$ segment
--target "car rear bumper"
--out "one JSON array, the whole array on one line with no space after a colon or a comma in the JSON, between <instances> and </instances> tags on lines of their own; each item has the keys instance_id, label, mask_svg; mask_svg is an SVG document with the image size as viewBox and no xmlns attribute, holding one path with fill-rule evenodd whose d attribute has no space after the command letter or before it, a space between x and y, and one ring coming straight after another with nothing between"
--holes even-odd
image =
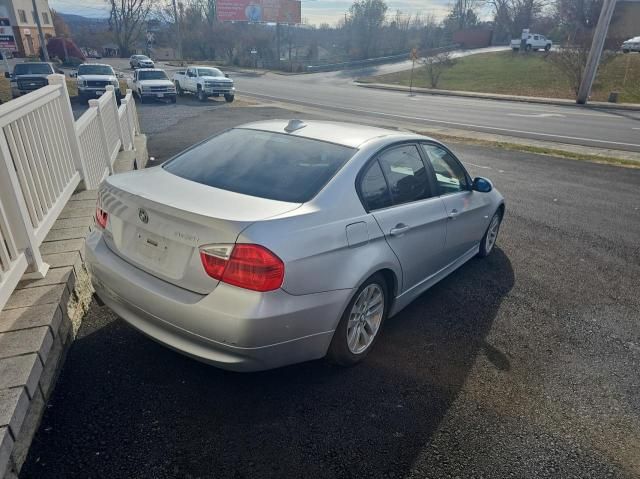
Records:
<instances>
[{"instance_id":1,"label":"car rear bumper","mask_svg":"<svg viewBox=\"0 0 640 479\"><path fill-rule=\"evenodd\" d=\"M255 371L273 368L323 357L326 353L339 318L350 297L351 290L339 290L299 296L291 295L281 290L263 293L246 290L222 283L210 294L202 295L188 291L161 280L131 265L110 250L104 241L100 231L94 231L88 236L86 244L86 260L96 292L102 301L132 326L164 345L197 359L225 369L240 371Z\"/></svg>"}]
</instances>

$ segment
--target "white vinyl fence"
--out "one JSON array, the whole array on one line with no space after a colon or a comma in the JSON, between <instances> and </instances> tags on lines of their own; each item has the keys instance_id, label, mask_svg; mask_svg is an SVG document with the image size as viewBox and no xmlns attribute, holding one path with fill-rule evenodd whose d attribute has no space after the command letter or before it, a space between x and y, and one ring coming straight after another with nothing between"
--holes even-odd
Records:
<instances>
[{"instance_id":1,"label":"white vinyl fence","mask_svg":"<svg viewBox=\"0 0 640 479\"><path fill-rule=\"evenodd\" d=\"M63 75L51 75L47 86L0 106L0 311L16 286L25 273L32 277L43 277L49 268L40 255L39 247L75 189L95 189L104 178L113 172L113 164L120 149L133 149L135 135L140 132L134 100L129 89L118 108L113 87L107 87L107 91L99 99L91 100L88 110L75 122Z\"/></svg>"}]
</instances>

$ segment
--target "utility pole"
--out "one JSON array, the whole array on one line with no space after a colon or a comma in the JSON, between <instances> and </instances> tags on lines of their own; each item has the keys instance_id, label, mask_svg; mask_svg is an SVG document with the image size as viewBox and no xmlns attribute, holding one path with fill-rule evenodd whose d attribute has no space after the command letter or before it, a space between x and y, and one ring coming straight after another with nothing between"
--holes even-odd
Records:
<instances>
[{"instance_id":1,"label":"utility pole","mask_svg":"<svg viewBox=\"0 0 640 479\"><path fill-rule=\"evenodd\" d=\"M598 22L595 31L591 47L578 93L576 102L579 104L586 104L588 100L597 71L608 30L616 5L616 0L604 0Z\"/></svg>"},{"instance_id":2,"label":"utility pole","mask_svg":"<svg viewBox=\"0 0 640 479\"><path fill-rule=\"evenodd\" d=\"M178 16L178 12L176 4L176 0L173 0L173 7L174 17L176 25L178 41L178 56L180 61L182 62L182 40L180 24L182 19Z\"/></svg>"},{"instance_id":3,"label":"utility pole","mask_svg":"<svg viewBox=\"0 0 640 479\"><path fill-rule=\"evenodd\" d=\"M43 53L44 61L48 62L50 61L46 44L44 35L42 29L39 13L37 7L36 0L32 0L33 11L39 35L40 45Z\"/></svg>"},{"instance_id":4,"label":"utility pole","mask_svg":"<svg viewBox=\"0 0 640 479\"><path fill-rule=\"evenodd\" d=\"M281 63L281 25L278 21L278 23L276 23L276 31L277 61L277 65L278 69L280 69Z\"/></svg>"}]
</instances>

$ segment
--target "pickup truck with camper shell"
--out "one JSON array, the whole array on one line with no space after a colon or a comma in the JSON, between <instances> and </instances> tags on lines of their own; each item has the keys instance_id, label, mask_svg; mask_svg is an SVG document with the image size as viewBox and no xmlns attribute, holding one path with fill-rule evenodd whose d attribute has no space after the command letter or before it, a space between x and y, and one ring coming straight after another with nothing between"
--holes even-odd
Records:
<instances>
[{"instance_id":1,"label":"pickup truck with camper shell","mask_svg":"<svg viewBox=\"0 0 640 479\"><path fill-rule=\"evenodd\" d=\"M530 33L525 40L525 51L532 51L542 50L549 51L552 46L552 41L548 39L543 35L540 34ZM510 45L513 51L518 51L521 47L521 39L512 39Z\"/></svg>"}]
</instances>

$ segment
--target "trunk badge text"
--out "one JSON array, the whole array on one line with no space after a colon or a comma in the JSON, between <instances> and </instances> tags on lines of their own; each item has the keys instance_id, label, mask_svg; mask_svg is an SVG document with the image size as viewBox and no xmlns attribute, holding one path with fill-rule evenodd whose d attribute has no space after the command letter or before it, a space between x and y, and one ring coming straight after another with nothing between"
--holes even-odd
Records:
<instances>
[{"instance_id":1,"label":"trunk badge text","mask_svg":"<svg viewBox=\"0 0 640 479\"><path fill-rule=\"evenodd\" d=\"M149 218L147 213L145 209L140 208L138 213L139 217L139 218L142 222L142 223L146 224L149 222Z\"/></svg>"}]
</instances>

